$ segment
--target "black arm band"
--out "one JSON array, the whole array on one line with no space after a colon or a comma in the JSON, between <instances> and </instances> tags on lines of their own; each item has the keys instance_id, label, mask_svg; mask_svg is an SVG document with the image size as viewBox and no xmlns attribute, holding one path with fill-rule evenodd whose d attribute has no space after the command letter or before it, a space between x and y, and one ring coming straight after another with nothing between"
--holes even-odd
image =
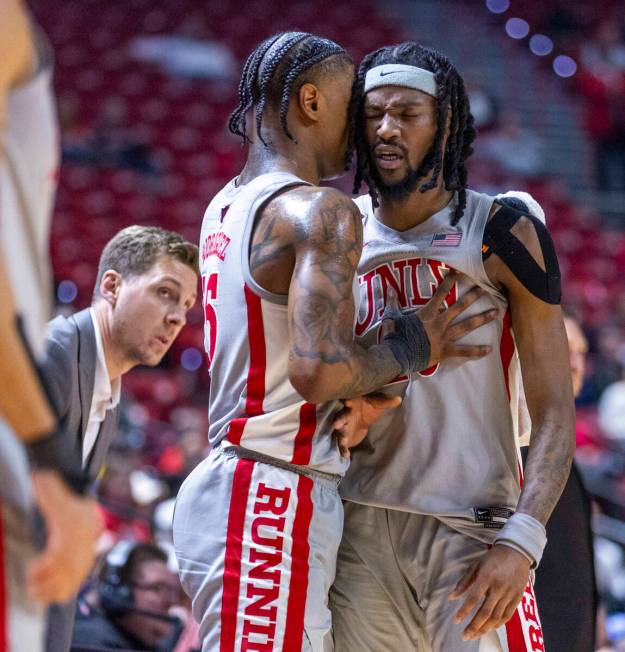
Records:
<instances>
[{"instance_id":1,"label":"black arm band","mask_svg":"<svg viewBox=\"0 0 625 652\"><path fill-rule=\"evenodd\" d=\"M72 490L81 494L85 493L89 485L89 478L76 463L70 451L67 450L63 443L62 431L57 430L25 445L31 465L36 469L49 469L57 471L63 478ZM57 422L59 417L58 412L50 394L46 380L37 364L25 333L21 316L16 316L16 329L22 340L24 349L30 360L33 371L37 374L41 388L47 399L50 408Z\"/></svg>"},{"instance_id":2,"label":"black arm band","mask_svg":"<svg viewBox=\"0 0 625 652\"><path fill-rule=\"evenodd\" d=\"M389 348L399 363L402 370L402 375L407 375L428 368L431 350L430 342L426 331L420 319L416 314L408 315L403 315L399 309L386 309L384 317L393 319L396 331L384 337L384 342Z\"/></svg>"}]
</instances>

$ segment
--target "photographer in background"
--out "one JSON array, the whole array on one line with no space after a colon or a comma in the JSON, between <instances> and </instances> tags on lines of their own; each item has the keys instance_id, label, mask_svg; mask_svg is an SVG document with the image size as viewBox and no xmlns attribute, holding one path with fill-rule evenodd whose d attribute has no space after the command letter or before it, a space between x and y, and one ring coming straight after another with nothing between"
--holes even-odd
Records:
<instances>
[{"instance_id":1,"label":"photographer in background","mask_svg":"<svg viewBox=\"0 0 625 652\"><path fill-rule=\"evenodd\" d=\"M93 608L86 614L78 613L74 629L72 646L79 648L100 648L165 652L173 650L182 630L182 622L169 614L172 608L180 605L182 598L178 577L167 565L167 554L153 544L122 541L115 546L107 556L105 565L101 573L98 586L99 608Z\"/></svg>"}]
</instances>

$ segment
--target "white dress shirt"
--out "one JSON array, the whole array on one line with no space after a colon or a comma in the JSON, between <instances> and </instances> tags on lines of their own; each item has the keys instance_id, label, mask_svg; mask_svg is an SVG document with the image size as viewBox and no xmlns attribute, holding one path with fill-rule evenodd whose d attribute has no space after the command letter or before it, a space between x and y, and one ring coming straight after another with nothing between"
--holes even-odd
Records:
<instances>
[{"instance_id":1,"label":"white dress shirt","mask_svg":"<svg viewBox=\"0 0 625 652\"><path fill-rule=\"evenodd\" d=\"M101 425L105 418L107 411L115 409L119 403L121 386L121 376L111 383L106 364L101 334L94 311L90 309L91 316L94 328L96 343L96 361L93 392L88 422L83 440L82 459L84 468L97 439Z\"/></svg>"}]
</instances>

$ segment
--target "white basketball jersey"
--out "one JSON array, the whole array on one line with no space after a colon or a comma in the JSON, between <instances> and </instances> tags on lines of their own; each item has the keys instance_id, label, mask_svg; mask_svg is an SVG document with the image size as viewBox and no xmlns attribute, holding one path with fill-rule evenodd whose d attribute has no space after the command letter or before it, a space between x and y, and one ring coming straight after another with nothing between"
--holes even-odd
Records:
<instances>
[{"instance_id":1,"label":"white basketball jersey","mask_svg":"<svg viewBox=\"0 0 625 652\"><path fill-rule=\"evenodd\" d=\"M403 377L386 387L385 392L403 396L402 406L385 414L370 430L364 445L353 453L351 466L341 486L342 496L355 502L426 514L443 515L482 520L483 527L491 527L492 508L515 509L521 485L518 459L520 371L506 297L489 281L484 269L481 250L484 228L494 199L489 195L467 191L467 205L463 216L455 227L450 224L455 201L424 222L406 231L396 231L376 220L369 195L356 200L364 216L364 247L358 271L361 295L356 335L366 347L375 343L389 287L393 287L404 310L416 309L428 301L448 270L452 268L465 274L448 295L447 303L452 304L476 283L487 291L460 319L496 306L499 318L464 337L462 343L491 345L492 353L479 360L451 359L409 378Z\"/></svg>"},{"instance_id":2,"label":"white basketball jersey","mask_svg":"<svg viewBox=\"0 0 625 652\"><path fill-rule=\"evenodd\" d=\"M288 378L289 336L286 295L275 295L261 288L252 277L249 264L250 241L256 213L275 194L286 187L304 185L304 181L289 173L268 173L239 188L232 180L211 202L204 216L200 244L200 259L205 317L205 342L211 379L209 406L209 439L211 444L238 445L292 464L305 466L329 473L343 474L348 464L340 455L331 433L332 416L340 406L336 401L317 405L306 402L293 387Z\"/></svg>"},{"instance_id":3,"label":"white basketball jersey","mask_svg":"<svg viewBox=\"0 0 625 652\"><path fill-rule=\"evenodd\" d=\"M59 141L56 114L51 85L51 66L46 66L31 80L10 91L7 98L5 124L1 135L0 162L0 243L18 311L23 318L27 336L36 353L41 351L46 324L51 315L52 279L49 252L49 233L59 165Z\"/></svg>"}]
</instances>

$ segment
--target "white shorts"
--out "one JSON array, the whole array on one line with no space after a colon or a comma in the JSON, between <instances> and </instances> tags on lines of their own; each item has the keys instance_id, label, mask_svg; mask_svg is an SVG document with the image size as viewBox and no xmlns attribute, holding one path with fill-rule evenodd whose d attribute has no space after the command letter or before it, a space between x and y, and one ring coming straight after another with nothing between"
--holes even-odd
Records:
<instances>
[{"instance_id":1,"label":"white shorts","mask_svg":"<svg viewBox=\"0 0 625 652\"><path fill-rule=\"evenodd\" d=\"M488 544L459 532L434 517L362 505L349 502L345 504L345 527L337 563L336 580L331 592L335 648L336 652L467 652L544 652L543 636L532 586L529 582L522 600L510 621L500 628L475 641L462 641L462 633L470 619L455 625L454 617L463 600L449 601L448 596L471 564L488 550Z\"/></svg>"},{"instance_id":2,"label":"white shorts","mask_svg":"<svg viewBox=\"0 0 625 652\"><path fill-rule=\"evenodd\" d=\"M335 477L312 473L306 475L256 459L243 458L232 448L217 448L193 471L182 486L177 499L173 526L174 544L183 587L192 600L194 617L199 621L203 652L332 651L331 617L328 605L328 593L334 578L336 558L342 530L343 512Z\"/></svg>"}]
</instances>

